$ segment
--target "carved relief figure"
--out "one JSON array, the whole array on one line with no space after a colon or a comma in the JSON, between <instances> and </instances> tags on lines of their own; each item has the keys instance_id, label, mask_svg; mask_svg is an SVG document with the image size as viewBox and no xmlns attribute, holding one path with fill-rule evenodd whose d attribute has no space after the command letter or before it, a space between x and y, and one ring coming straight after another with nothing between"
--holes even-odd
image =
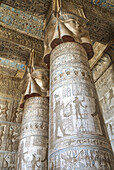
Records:
<instances>
[{"instance_id":1,"label":"carved relief figure","mask_svg":"<svg viewBox=\"0 0 114 170\"><path fill-rule=\"evenodd\" d=\"M13 104L12 114L11 117L11 121L16 122L16 115L18 111L17 112L18 106L18 102L14 101Z\"/></svg>"},{"instance_id":2,"label":"carved relief figure","mask_svg":"<svg viewBox=\"0 0 114 170\"><path fill-rule=\"evenodd\" d=\"M80 110L81 112L80 107L86 108L88 106L83 106L82 103L84 100L80 101L77 96L76 98L75 96L75 100L72 102L75 103L76 117L78 119L82 119L82 113L81 115Z\"/></svg>"},{"instance_id":3,"label":"carved relief figure","mask_svg":"<svg viewBox=\"0 0 114 170\"><path fill-rule=\"evenodd\" d=\"M0 125L0 149L2 146L3 139L4 131L4 127Z\"/></svg>"},{"instance_id":4,"label":"carved relief figure","mask_svg":"<svg viewBox=\"0 0 114 170\"><path fill-rule=\"evenodd\" d=\"M14 101L13 104L12 114L11 117L11 121L18 123L21 123L22 119L22 113L23 113L22 109L18 108L18 104L19 105L17 101Z\"/></svg>"},{"instance_id":5,"label":"carved relief figure","mask_svg":"<svg viewBox=\"0 0 114 170\"><path fill-rule=\"evenodd\" d=\"M6 153L4 156L3 167L7 168L9 170L15 170L16 158L16 154Z\"/></svg>"},{"instance_id":6,"label":"carved relief figure","mask_svg":"<svg viewBox=\"0 0 114 170\"><path fill-rule=\"evenodd\" d=\"M9 132L7 142L7 150L10 151L17 151L18 147L19 139L18 138L20 134L20 125L19 127L17 126L10 126L9 128Z\"/></svg>"},{"instance_id":7,"label":"carved relief figure","mask_svg":"<svg viewBox=\"0 0 114 170\"><path fill-rule=\"evenodd\" d=\"M56 113L56 121L57 119L56 126L56 134L58 137L58 128L60 128L61 133L64 134L65 134L65 130L62 123L61 113L61 109L62 110L64 106L62 102L62 104L60 104L60 101L56 101L54 112Z\"/></svg>"},{"instance_id":8,"label":"carved relief figure","mask_svg":"<svg viewBox=\"0 0 114 170\"><path fill-rule=\"evenodd\" d=\"M84 168L91 169L103 169L105 170L112 169L112 167L110 165L111 158L110 158L109 154L104 151L94 150L85 150L81 149L83 150L72 150L66 151L60 154L58 160L59 158L58 162L56 162L55 162L54 158L56 157L51 158L50 165L49 163L50 167L50 170L51 170L57 167L57 166L58 165L59 169L61 167L66 170L67 169L71 170L75 170L77 168L82 168L86 169ZM55 164L57 163L60 162L60 166L58 163L57 165Z\"/></svg>"},{"instance_id":9,"label":"carved relief figure","mask_svg":"<svg viewBox=\"0 0 114 170\"><path fill-rule=\"evenodd\" d=\"M7 100L6 100L4 105L1 105L0 108L0 119L6 121L7 121L8 117L8 112L9 108Z\"/></svg>"}]
</instances>

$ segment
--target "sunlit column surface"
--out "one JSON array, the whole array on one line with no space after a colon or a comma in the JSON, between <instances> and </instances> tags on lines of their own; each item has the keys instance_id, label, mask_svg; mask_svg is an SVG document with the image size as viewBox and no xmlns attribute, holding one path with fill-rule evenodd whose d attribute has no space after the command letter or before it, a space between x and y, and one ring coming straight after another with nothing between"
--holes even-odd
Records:
<instances>
[{"instance_id":1,"label":"sunlit column surface","mask_svg":"<svg viewBox=\"0 0 114 170\"><path fill-rule=\"evenodd\" d=\"M93 169L112 169L112 161L113 157L109 141L107 134L105 130L104 123L101 112L99 108L99 104L97 96L92 77L89 66L86 52L83 47L79 43L71 42L67 42L61 44L54 48L51 54L50 59L50 100L49 123L49 170L62 169L68 169L73 170L77 168L80 169Z\"/></svg>"}]
</instances>

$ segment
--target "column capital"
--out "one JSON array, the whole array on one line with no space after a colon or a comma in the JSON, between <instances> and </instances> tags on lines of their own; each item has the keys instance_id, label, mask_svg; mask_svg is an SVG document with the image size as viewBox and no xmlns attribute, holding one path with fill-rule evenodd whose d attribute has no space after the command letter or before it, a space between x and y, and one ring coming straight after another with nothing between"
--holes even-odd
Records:
<instances>
[{"instance_id":1,"label":"column capital","mask_svg":"<svg viewBox=\"0 0 114 170\"><path fill-rule=\"evenodd\" d=\"M30 97L37 96L48 97L49 85L49 70L45 68L39 68L35 69L34 66L34 50L31 51L29 62L25 73L25 74L21 83L22 91L22 96L20 104L20 107L24 107L25 100Z\"/></svg>"},{"instance_id":2,"label":"column capital","mask_svg":"<svg viewBox=\"0 0 114 170\"><path fill-rule=\"evenodd\" d=\"M56 1L56 5L54 3L52 3L52 7L49 11L46 18L45 26L45 30L44 47L45 48L44 55L44 61L45 63L49 63L50 54L53 49L58 45L65 42L77 42L81 44L85 49L87 53L89 59L93 57L93 50L91 45L91 41L89 35L86 24L88 22L87 18L86 18L82 7L81 6L77 7L77 14L74 15L74 14L64 10L60 5L61 3L57 3L58 1ZM57 4L58 4L59 4L58 7ZM53 4L54 4L54 8L53 5Z\"/></svg>"}]
</instances>

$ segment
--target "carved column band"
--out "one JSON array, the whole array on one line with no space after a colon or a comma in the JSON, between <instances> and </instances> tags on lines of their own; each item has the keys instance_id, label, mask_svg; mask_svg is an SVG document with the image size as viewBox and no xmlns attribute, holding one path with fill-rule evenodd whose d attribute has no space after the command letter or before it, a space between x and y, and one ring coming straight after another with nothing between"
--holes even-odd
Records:
<instances>
[{"instance_id":1,"label":"carved column band","mask_svg":"<svg viewBox=\"0 0 114 170\"><path fill-rule=\"evenodd\" d=\"M47 170L47 164L48 144L48 98L40 97L29 97L25 102L24 109L24 113L23 117L21 133L20 140L18 155L17 169L20 170L32 170L32 169L36 170L40 169L45 170Z\"/></svg>"},{"instance_id":2,"label":"carved column band","mask_svg":"<svg viewBox=\"0 0 114 170\"><path fill-rule=\"evenodd\" d=\"M49 124L49 161L48 159L49 170L57 170L65 169L73 170L78 169L82 170L105 169L103 170L113 169L112 164L112 153L107 133L105 130L104 123L101 112L99 108L99 104L93 80L89 66L87 55L86 51L81 44L74 42L65 42L55 47L52 51L50 57L50 101Z\"/></svg>"}]
</instances>

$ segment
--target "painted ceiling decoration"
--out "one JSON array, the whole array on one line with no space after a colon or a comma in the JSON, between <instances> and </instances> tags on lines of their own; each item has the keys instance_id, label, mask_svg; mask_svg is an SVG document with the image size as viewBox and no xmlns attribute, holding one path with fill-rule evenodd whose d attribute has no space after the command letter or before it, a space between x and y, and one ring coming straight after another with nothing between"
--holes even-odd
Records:
<instances>
[{"instance_id":1,"label":"painted ceiling decoration","mask_svg":"<svg viewBox=\"0 0 114 170\"><path fill-rule=\"evenodd\" d=\"M30 13L37 16L43 15L47 12L50 5L50 0L22 0L24 1L20 0L2 0L2 3L4 3L8 5L18 9L23 9L21 10L28 12L26 13Z\"/></svg>"},{"instance_id":2,"label":"painted ceiling decoration","mask_svg":"<svg viewBox=\"0 0 114 170\"><path fill-rule=\"evenodd\" d=\"M44 21L43 16L39 16L37 17L24 12L20 10L15 9L2 3L1 2L0 9L0 25L4 26L9 29L12 29L21 33L28 35L37 39L43 40L43 35L44 29L43 31ZM86 2L85 5L83 4L87 10L85 11L86 17L87 17L89 21L88 24L88 28L90 32L90 36L92 40L101 42L102 43L106 43L110 40L111 36L111 30L113 30L114 25L112 25L112 21L106 20L106 16L109 14L103 13L99 14L100 11L99 11L95 9L94 11L92 8L90 9L88 5L86 7ZM76 14L77 5L75 4L74 0L70 1L66 0L66 3L63 3L62 6L65 12L67 12L67 11L71 13ZM69 8L67 8L67 4L69 3ZM92 9L94 12L90 12L90 10ZM100 17L96 15L100 14ZM108 17L111 18L113 17ZM97 12L98 14L96 14Z\"/></svg>"},{"instance_id":3,"label":"painted ceiling decoration","mask_svg":"<svg viewBox=\"0 0 114 170\"><path fill-rule=\"evenodd\" d=\"M22 0L24 1L18 0L2 0L2 2L8 5L18 9L21 9L29 13L32 13L33 15L37 15L37 16L45 14L48 10L50 5L51 0ZM94 4L98 6L106 9L110 11L113 11L114 9L114 1L112 0L86 0L86 2L88 1L89 3ZM83 0L75 0L75 3L82 4L83 4ZM61 0L63 1L64 4L65 2L65 0ZM73 3L73 0L69 0L72 1Z\"/></svg>"},{"instance_id":4,"label":"painted ceiling decoration","mask_svg":"<svg viewBox=\"0 0 114 170\"><path fill-rule=\"evenodd\" d=\"M0 57L7 59L14 60L12 61L26 62L27 58L28 58L30 53L30 49L26 49L22 46L15 44L11 42L9 42L5 40L0 39Z\"/></svg>"},{"instance_id":5,"label":"painted ceiling decoration","mask_svg":"<svg viewBox=\"0 0 114 170\"><path fill-rule=\"evenodd\" d=\"M96 5L106 9L112 11L114 10L114 1L112 0L91 0L91 4L92 3Z\"/></svg>"},{"instance_id":6,"label":"painted ceiling decoration","mask_svg":"<svg viewBox=\"0 0 114 170\"><path fill-rule=\"evenodd\" d=\"M3 39L7 39L8 41L15 42L13 43L19 44L23 46L25 46L25 48L34 49L39 52L42 57L42 55L44 46L43 48L43 41L36 38L30 36L26 34L21 33L18 31L10 29L9 28L5 26L1 23L0 26L0 38ZM37 43L37 47L36 45Z\"/></svg>"},{"instance_id":7,"label":"painted ceiling decoration","mask_svg":"<svg viewBox=\"0 0 114 170\"><path fill-rule=\"evenodd\" d=\"M44 49L43 45L44 33L44 20L51 6L51 0L1 0L0 5L0 71L11 68L9 72L13 74L11 75L17 75L17 71L22 71L25 69L26 63L29 57L31 49L34 49L37 56L37 60L38 64L41 64L41 58L43 55ZM101 43L105 45L113 38L112 35L113 35L112 31L114 30L114 4L113 0L62 0L62 6L63 12L68 12L76 15L77 6L81 6L84 10L86 16L88 20L88 27L90 34L91 39L94 43L97 42ZM14 73L12 70L15 70L15 74ZM18 72L18 73L20 77L20 72ZM9 68L7 67L9 64Z\"/></svg>"},{"instance_id":8,"label":"painted ceiling decoration","mask_svg":"<svg viewBox=\"0 0 114 170\"><path fill-rule=\"evenodd\" d=\"M42 33L43 27L43 18L41 17L36 17L22 11L8 6L2 3L0 7L0 21L6 25L10 26L8 27L15 29L13 30L18 30L22 32L26 32L25 33L37 38L42 39L43 37Z\"/></svg>"}]
</instances>

